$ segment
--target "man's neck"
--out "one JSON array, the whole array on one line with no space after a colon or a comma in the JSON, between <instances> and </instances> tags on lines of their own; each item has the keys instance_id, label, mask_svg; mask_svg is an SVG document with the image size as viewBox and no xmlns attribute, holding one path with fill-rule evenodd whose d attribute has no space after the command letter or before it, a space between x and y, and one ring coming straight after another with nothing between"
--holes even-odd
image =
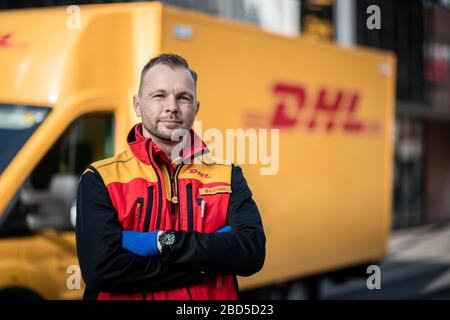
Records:
<instances>
[{"instance_id":1,"label":"man's neck","mask_svg":"<svg viewBox=\"0 0 450 320\"><path fill-rule=\"evenodd\" d=\"M173 148L180 142L170 140L162 139L159 138L149 132L143 128L142 133L144 137L149 138L165 153L168 158L169 159L173 160L172 157L172 152Z\"/></svg>"}]
</instances>

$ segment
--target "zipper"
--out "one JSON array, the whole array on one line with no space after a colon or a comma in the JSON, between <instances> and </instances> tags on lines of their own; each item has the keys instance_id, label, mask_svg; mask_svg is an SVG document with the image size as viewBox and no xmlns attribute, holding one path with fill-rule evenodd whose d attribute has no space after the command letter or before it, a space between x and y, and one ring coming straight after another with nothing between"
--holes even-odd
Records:
<instances>
[{"instance_id":1,"label":"zipper","mask_svg":"<svg viewBox=\"0 0 450 320\"><path fill-rule=\"evenodd\" d=\"M159 229L160 221L161 217L162 205L162 193L161 178L159 174L157 169L153 163L152 161L151 163L153 168L156 173L158 185L158 196L159 202L157 216L156 229ZM147 231L146 229L145 231ZM150 218L149 219L150 221Z\"/></svg>"},{"instance_id":2,"label":"zipper","mask_svg":"<svg viewBox=\"0 0 450 320\"><path fill-rule=\"evenodd\" d=\"M159 229L161 217L162 205L162 190L161 181L162 179L158 173L157 172L158 185L159 202L157 218L156 229ZM174 193L175 191L175 196L172 197L171 202L175 204L179 204L178 197L178 188L177 177L180 170L183 165L183 163L182 163L176 167L175 173L173 178L171 177L170 180L174 180L175 186ZM178 213L179 227L180 225L180 214L179 205L178 207ZM153 167L156 172L158 171L155 167L152 162ZM170 168L169 170L169 176L172 176L170 174ZM172 187L171 185L171 189L172 191Z\"/></svg>"},{"instance_id":3,"label":"zipper","mask_svg":"<svg viewBox=\"0 0 450 320\"><path fill-rule=\"evenodd\" d=\"M162 178L158 172L158 169L156 164L152 160L150 156L149 157L149 161L155 172L157 177L158 183L158 189L159 201L157 217L156 229L159 229L161 216L162 206L162 191L161 180ZM149 145L151 140L149 139L146 146L146 149L149 150Z\"/></svg>"},{"instance_id":4,"label":"zipper","mask_svg":"<svg viewBox=\"0 0 450 320\"><path fill-rule=\"evenodd\" d=\"M151 215L153 204L153 186L149 186L148 189L148 194L147 209L145 218L144 227L143 231L148 231L150 226Z\"/></svg>"},{"instance_id":5,"label":"zipper","mask_svg":"<svg viewBox=\"0 0 450 320\"><path fill-rule=\"evenodd\" d=\"M192 189L192 185L190 182L186 187L187 197L188 225L188 231L193 231L193 204Z\"/></svg>"},{"instance_id":6,"label":"zipper","mask_svg":"<svg viewBox=\"0 0 450 320\"><path fill-rule=\"evenodd\" d=\"M144 198L140 197L137 198L136 207L135 219L136 221L136 228L139 232L140 228L140 224L142 209L144 202Z\"/></svg>"},{"instance_id":7,"label":"zipper","mask_svg":"<svg viewBox=\"0 0 450 320\"><path fill-rule=\"evenodd\" d=\"M178 193L179 195L178 184L178 175L183 165L183 163L182 163L178 165L175 170L174 177L173 175L171 182L173 179L174 185L174 194L175 194L171 199L174 204L179 204Z\"/></svg>"},{"instance_id":8,"label":"zipper","mask_svg":"<svg viewBox=\"0 0 450 320\"><path fill-rule=\"evenodd\" d=\"M179 194L178 175L180 171L184 164L182 161L176 168L173 176L171 176L171 183L174 183L174 187L173 189L174 195L172 195L171 200L172 204L176 205L178 209L178 229L181 230L181 211L179 198ZM192 185L188 184L186 188L187 188L188 196L187 194L188 200L187 198L188 204L188 231L193 229L191 229L191 224L189 221L189 209L192 215ZM186 288L188 289L189 299L193 300L190 285Z\"/></svg>"},{"instance_id":9,"label":"zipper","mask_svg":"<svg viewBox=\"0 0 450 320\"><path fill-rule=\"evenodd\" d=\"M178 175L180 171L184 164L182 163L181 163L176 167L175 172L173 178L174 188L173 190L175 194L172 198L171 201L177 207L178 213L178 229L181 230L181 213L180 202L178 197L179 193L178 179Z\"/></svg>"},{"instance_id":10,"label":"zipper","mask_svg":"<svg viewBox=\"0 0 450 320\"><path fill-rule=\"evenodd\" d=\"M175 204L174 200L178 201L177 197L175 196L176 192L174 190L174 175L172 175L172 172L171 167L169 164L165 163L165 165L169 175L170 185L170 195L171 209L170 214L175 216L177 208L176 204L177 202Z\"/></svg>"}]
</instances>

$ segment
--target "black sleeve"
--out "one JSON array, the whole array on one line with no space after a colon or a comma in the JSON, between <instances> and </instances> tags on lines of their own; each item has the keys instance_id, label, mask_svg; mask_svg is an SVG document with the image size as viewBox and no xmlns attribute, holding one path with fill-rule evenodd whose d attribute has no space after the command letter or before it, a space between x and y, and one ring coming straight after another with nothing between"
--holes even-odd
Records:
<instances>
[{"instance_id":1,"label":"black sleeve","mask_svg":"<svg viewBox=\"0 0 450 320\"><path fill-rule=\"evenodd\" d=\"M170 262L199 269L207 273L222 274L233 274L243 276L249 276L257 272L262 268L265 258L265 244L266 240L259 211L253 199L252 194L239 166L233 166L232 177L232 190L228 210L227 223L232 226L232 231L221 233L204 233L176 231L177 242L165 259Z\"/></svg>"},{"instance_id":2,"label":"black sleeve","mask_svg":"<svg viewBox=\"0 0 450 320\"><path fill-rule=\"evenodd\" d=\"M116 210L113 206L107 190L98 172L87 171L81 178L78 188L76 209L77 209L76 229L77 251L80 266L84 280L89 290L104 292L117 292L158 291L181 287L201 281L203 276L200 272L187 268L163 263L160 257L142 257L131 252L121 246L122 232L122 227L118 219Z\"/></svg>"}]
</instances>

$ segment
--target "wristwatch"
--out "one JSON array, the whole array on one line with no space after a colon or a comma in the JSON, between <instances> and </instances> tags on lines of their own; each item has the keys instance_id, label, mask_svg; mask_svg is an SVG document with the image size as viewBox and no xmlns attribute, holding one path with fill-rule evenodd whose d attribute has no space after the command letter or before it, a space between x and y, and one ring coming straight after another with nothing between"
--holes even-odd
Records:
<instances>
[{"instance_id":1,"label":"wristwatch","mask_svg":"<svg viewBox=\"0 0 450 320\"><path fill-rule=\"evenodd\" d=\"M170 252L171 248L175 245L176 241L176 235L175 231L171 230L167 231L165 231L160 235L158 239L161 245L162 250L161 251L161 255L165 256Z\"/></svg>"}]
</instances>

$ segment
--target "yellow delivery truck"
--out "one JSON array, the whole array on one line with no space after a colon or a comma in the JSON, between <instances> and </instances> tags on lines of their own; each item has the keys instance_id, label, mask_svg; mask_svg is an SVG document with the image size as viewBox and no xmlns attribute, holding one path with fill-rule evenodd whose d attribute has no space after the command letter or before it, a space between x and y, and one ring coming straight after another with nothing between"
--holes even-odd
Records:
<instances>
[{"instance_id":1,"label":"yellow delivery truck","mask_svg":"<svg viewBox=\"0 0 450 320\"><path fill-rule=\"evenodd\" d=\"M195 129L208 143L216 143L220 137L228 144L225 151L216 148L213 155L222 156L241 164L262 214L267 238L267 257L263 269L254 276L238 279L242 291L266 289L369 264L381 260L386 253L391 217L393 127L395 76L395 57L390 53L359 48L343 49L334 44L301 37L287 37L263 31L256 27L155 3L127 3L10 11L0 12L0 296L57 299L76 299L82 296L83 286L76 257L74 229L76 188L79 177L85 166L96 160L111 156L125 149L127 132L137 121L132 106L132 95L137 92L141 69L148 59L163 52L173 52L184 56L199 74L198 95L201 105ZM247 157L233 157L232 149L239 147L230 143L238 130L245 135L245 149L252 150Z\"/></svg>"}]
</instances>

